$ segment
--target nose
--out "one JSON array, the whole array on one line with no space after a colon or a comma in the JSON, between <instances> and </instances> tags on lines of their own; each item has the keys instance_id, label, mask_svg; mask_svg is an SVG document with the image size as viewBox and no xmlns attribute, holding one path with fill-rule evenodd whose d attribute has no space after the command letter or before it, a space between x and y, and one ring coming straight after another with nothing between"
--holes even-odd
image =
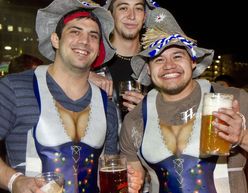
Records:
<instances>
[{"instance_id":1,"label":"nose","mask_svg":"<svg viewBox=\"0 0 248 193\"><path fill-rule=\"evenodd\" d=\"M135 19L135 13L134 9L129 9L128 12L128 18L131 19Z\"/></svg>"},{"instance_id":2,"label":"nose","mask_svg":"<svg viewBox=\"0 0 248 193\"><path fill-rule=\"evenodd\" d=\"M81 33L78 39L78 42L86 45L89 43L89 35L86 33Z\"/></svg>"},{"instance_id":3,"label":"nose","mask_svg":"<svg viewBox=\"0 0 248 193\"><path fill-rule=\"evenodd\" d=\"M173 60L169 59L165 59L167 60L164 60L163 67L162 65L163 70L168 70L176 68L176 64Z\"/></svg>"}]
</instances>

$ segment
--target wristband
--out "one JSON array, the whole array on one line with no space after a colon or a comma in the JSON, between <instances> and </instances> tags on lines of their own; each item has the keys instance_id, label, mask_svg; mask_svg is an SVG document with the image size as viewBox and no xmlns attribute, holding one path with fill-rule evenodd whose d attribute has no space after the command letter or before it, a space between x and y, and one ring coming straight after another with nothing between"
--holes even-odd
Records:
<instances>
[{"instance_id":1,"label":"wristband","mask_svg":"<svg viewBox=\"0 0 248 193\"><path fill-rule=\"evenodd\" d=\"M10 179L7 186L9 191L12 192L12 189L13 183L16 179L18 177L25 174L22 174L24 173L18 172L14 174L13 174Z\"/></svg>"},{"instance_id":2,"label":"wristband","mask_svg":"<svg viewBox=\"0 0 248 193\"><path fill-rule=\"evenodd\" d=\"M241 117L242 121L242 126L245 131L246 125L246 120L244 115L239 112L236 113Z\"/></svg>"},{"instance_id":3,"label":"wristband","mask_svg":"<svg viewBox=\"0 0 248 193\"><path fill-rule=\"evenodd\" d=\"M232 148L234 148L240 145L242 141L244 136L243 132L244 132L245 129L246 131L246 120L244 115L239 112L236 113L241 117L242 121L242 129L243 129L240 134L240 138L239 138L238 142L232 145Z\"/></svg>"}]
</instances>

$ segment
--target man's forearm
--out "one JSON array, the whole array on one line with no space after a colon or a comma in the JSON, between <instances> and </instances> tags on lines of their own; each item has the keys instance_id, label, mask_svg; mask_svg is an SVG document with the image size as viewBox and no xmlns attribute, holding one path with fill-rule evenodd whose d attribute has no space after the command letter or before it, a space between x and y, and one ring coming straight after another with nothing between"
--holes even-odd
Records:
<instances>
[{"instance_id":1,"label":"man's forearm","mask_svg":"<svg viewBox=\"0 0 248 193\"><path fill-rule=\"evenodd\" d=\"M16 171L10 167L0 158L0 187L7 190L8 188L8 183L12 175L16 173Z\"/></svg>"}]
</instances>

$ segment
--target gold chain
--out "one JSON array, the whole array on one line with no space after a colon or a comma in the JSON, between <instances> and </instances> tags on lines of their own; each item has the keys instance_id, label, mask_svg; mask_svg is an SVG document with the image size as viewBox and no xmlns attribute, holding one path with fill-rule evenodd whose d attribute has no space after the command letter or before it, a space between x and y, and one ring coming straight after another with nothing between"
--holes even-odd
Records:
<instances>
[{"instance_id":1,"label":"gold chain","mask_svg":"<svg viewBox=\"0 0 248 193\"><path fill-rule=\"evenodd\" d=\"M122 56L116 53L116 56L121 59L128 61L131 61L132 56L131 58L131 56L129 57Z\"/></svg>"}]
</instances>

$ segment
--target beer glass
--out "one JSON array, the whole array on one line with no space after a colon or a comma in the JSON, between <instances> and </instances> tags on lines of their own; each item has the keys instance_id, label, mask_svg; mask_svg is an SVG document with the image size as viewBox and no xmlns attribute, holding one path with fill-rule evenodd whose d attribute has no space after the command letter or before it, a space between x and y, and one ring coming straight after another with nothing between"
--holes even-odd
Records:
<instances>
[{"instance_id":1,"label":"beer glass","mask_svg":"<svg viewBox=\"0 0 248 193\"><path fill-rule=\"evenodd\" d=\"M128 80L126 81L120 81L119 84L118 90L119 88L118 104L121 111L122 118L123 120L124 116L128 113L128 108L123 105L123 102L127 102L130 103L130 102L124 99L123 98L123 94L125 94L125 91L134 91L141 92L141 84L133 80Z\"/></svg>"},{"instance_id":2,"label":"beer glass","mask_svg":"<svg viewBox=\"0 0 248 193\"><path fill-rule=\"evenodd\" d=\"M231 145L229 142L219 137L218 134L213 127L212 122L212 121L216 119L212 114L213 111L218 111L219 108L226 108L231 109L234 96L230 94L218 93L205 93L204 96L203 100L202 119L201 127L200 146L200 154L202 157L206 157L210 155L214 155L225 156L229 155L229 152ZM222 124L227 124L221 120L217 120Z\"/></svg>"},{"instance_id":3,"label":"beer glass","mask_svg":"<svg viewBox=\"0 0 248 193\"><path fill-rule=\"evenodd\" d=\"M104 155L99 158L99 166L100 186L100 192L103 193L128 193L128 188L127 167L127 161L125 156L121 155Z\"/></svg>"},{"instance_id":4,"label":"beer glass","mask_svg":"<svg viewBox=\"0 0 248 193\"><path fill-rule=\"evenodd\" d=\"M64 178L63 174L52 172L44 172L46 173L42 173L36 176L35 179L36 183L44 193L61 193L63 192L64 182Z\"/></svg>"}]
</instances>

